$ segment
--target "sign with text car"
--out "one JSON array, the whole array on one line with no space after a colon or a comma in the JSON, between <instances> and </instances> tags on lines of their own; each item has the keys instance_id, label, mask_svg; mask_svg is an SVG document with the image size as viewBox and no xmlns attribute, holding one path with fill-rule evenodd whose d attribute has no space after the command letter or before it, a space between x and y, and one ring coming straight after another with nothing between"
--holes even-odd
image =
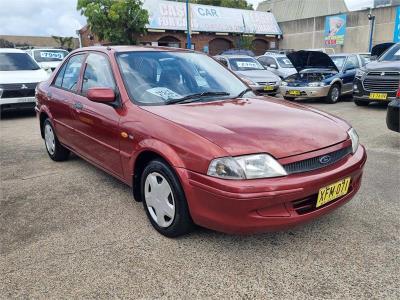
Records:
<instances>
[{"instance_id":1,"label":"sign with text car","mask_svg":"<svg viewBox=\"0 0 400 300\"><path fill-rule=\"evenodd\" d=\"M252 34L263 34L280 35L282 33L272 13L258 11L237 9L195 4L190 4L190 19L192 31L205 32L247 33ZM149 14L149 23L146 28L152 29L175 30L186 30L186 10L185 3L179 2L152 0L145 0L142 7L147 10Z\"/></svg>"},{"instance_id":2,"label":"sign with text car","mask_svg":"<svg viewBox=\"0 0 400 300\"><path fill-rule=\"evenodd\" d=\"M324 33L325 45L343 45L344 43L344 39L346 31L346 14L340 14L342 15L328 16L325 19L325 29Z\"/></svg>"}]
</instances>

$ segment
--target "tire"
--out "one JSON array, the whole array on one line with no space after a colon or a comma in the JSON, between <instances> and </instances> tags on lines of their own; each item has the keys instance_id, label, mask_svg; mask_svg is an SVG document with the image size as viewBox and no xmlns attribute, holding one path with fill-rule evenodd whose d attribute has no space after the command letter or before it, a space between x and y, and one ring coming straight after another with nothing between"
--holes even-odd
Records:
<instances>
[{"instance_id":1,"label":"tire","mask_svg":"<svg viewBox=\"0 0 400 300\"><path fill-rule=\"evenodd\" d=\"M332 104L337 103L340 97L341 93L341 88L339 84L333 84L329 91L329 92L325 100L327 103Z\"/></svg>"},{"instance_id":2,"label":"tire","mask_svg":"<svg viewBox=\"0 0 400 300\"><path fill-rule=\"evenodd\" d=\"M291 97L283 96L284 99L290 101L294 100L296 98Z\"/></svg>"},{"instance_id":3,"label":"tire","mask_svg":"<svg viewBox=\"0 0 400 300\"><path fill-rule=\"evenodd\" d=\"M62 146L57 137L53 127L49 119L46 119L43 124L44 139L46 150L50 158L55 161L64 161L68 159L70 151L63 146Z\"/></svg>"},{"instance_id":4,"label":"tire","mask_svg":"<svg viewBox=\"0 0 400 300\"><path fill-rule=\"evenodd\" d=\"M276 93L271 93L273 94L267 94L268 96L275 97L276 95Z\"/></svg>"},{"instance_id":5,"label":"tire","mask_svg":"<svg viewBox=\"0 0 400 300\"><path fill-rule=\"evenodd\" d=\"M185 195L178 178L167 163L160 159L156 159L149 162L142 173L141 180L141 195L144 208L148 218L153 227L160 233L165 236L171 238L180 236L188 233L193 230L193 223L189 211Z\"/></svg>"},{"instance_id":6,"label":"tire","mask_svg":"<svg viewBox=\"0 0 400 300\"><path fill-rule=\"evenodd\" d=\"M354 103L358 106L368 106L370 102L368 101L366 101L354 100Z\"/></svg>"}]
</instances>

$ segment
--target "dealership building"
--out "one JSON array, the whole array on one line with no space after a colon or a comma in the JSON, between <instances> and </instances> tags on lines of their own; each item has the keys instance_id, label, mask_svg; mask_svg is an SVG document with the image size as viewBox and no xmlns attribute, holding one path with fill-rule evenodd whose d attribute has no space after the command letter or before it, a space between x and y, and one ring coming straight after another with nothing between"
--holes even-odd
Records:
<instances>
[{"instance_id":1,"label":"dealership building","mask_svg":"<svg viewBox=\"0 0 400 300\"><path fill-rule=\"evenodd\" d=\"M190 4L189 8L190 14L190 28L192 49L205 52L214 55L219 53L224 50L234 48L240 48L244 36L247 43L251 43L253 51L257 54L263 54L267 49L278 48L282 33L272 13L259 11L237 9L195 4ZM164 1L154 0L144 0L143 7L149 12L149 22L145 29L147 33L136 37L138 43L142 45L163 46L186 48L187 38L187 27L186 4L181 2ZM100 41L91 33L90 29L87 25L79 30L79 34L82 46L88 46L102 44L107 44L107 41Z\"/></svg>"}]
</instances>

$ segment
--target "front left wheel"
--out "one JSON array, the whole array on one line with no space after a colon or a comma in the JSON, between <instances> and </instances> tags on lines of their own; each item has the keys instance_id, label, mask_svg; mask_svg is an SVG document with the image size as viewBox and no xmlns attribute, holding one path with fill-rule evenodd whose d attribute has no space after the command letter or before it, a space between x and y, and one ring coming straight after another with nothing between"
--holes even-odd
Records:
<instances>
[{"instance_id":1,"label":"front left wheel","mask_svg":"<svg viewBox=\"0 0 400 300\"><path fill-rule=\"evenodd\" d=\"M332 104L337 103L340 97L341 93L341 88L339 84L334 84L330 89L325 101L330 104Z\"/></svg>"},{"instance_id":2,"label":"front left wheel","mask_svg":"<svg viewBox=\"0 0 400 300\"><path fill-rule=\"evenodd\" d=\"M161 234L168 237L177 237L189 233L193 228L193 223L191 219L185 195L178 178L167 163L160 159L155 159L146 166L141 177L141 192L144 208L151 224Z\"/></svg>"}]
</instances>

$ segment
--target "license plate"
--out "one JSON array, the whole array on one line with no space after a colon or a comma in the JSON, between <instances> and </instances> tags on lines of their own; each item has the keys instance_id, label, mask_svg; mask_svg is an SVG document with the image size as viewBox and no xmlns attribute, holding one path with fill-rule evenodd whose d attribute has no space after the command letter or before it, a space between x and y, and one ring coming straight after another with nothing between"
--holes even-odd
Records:
<instances>
[{"instance_id":1,"label":"license plate","mask_svg":"<svg viewBox=\"0 0 400 300\"><path fill-rule=\"evenodd\" d=\"M370 93L369 98L369 99L382 100L386 100L387 98L387 93Z\"/></svg>"},{"instance_id":2,"label":"license plate","mask_svg":"<svg viewBox=\"0 0 400 300\"><path fill-rule=\"evenodd\" d=\"M300 91L296 90L289 90L289 94L292 95L300 95Z\"/></svg>"},{"instance_id":3,"label":"license plate","mask_svg":"<svg viewBox=\"0 0 400 300\"><path fill-rule=\"evenodd\" d=\"M264 89L266 91L273 91L274 90L274 86L265 86Z\"/></svg>"},{"instance_id":4,"label":"license plate","mask_svg":"<svg viewBox=\"0 0 400 300\"><path fill-rule=\"evenodd\" d=\"M329 202L334 200L347 194L349 189L351 178L349 177L342 180L325 187L321 188L319 191L317 200L316 207L317 208Z\"/></svg>"}]
</instances>

